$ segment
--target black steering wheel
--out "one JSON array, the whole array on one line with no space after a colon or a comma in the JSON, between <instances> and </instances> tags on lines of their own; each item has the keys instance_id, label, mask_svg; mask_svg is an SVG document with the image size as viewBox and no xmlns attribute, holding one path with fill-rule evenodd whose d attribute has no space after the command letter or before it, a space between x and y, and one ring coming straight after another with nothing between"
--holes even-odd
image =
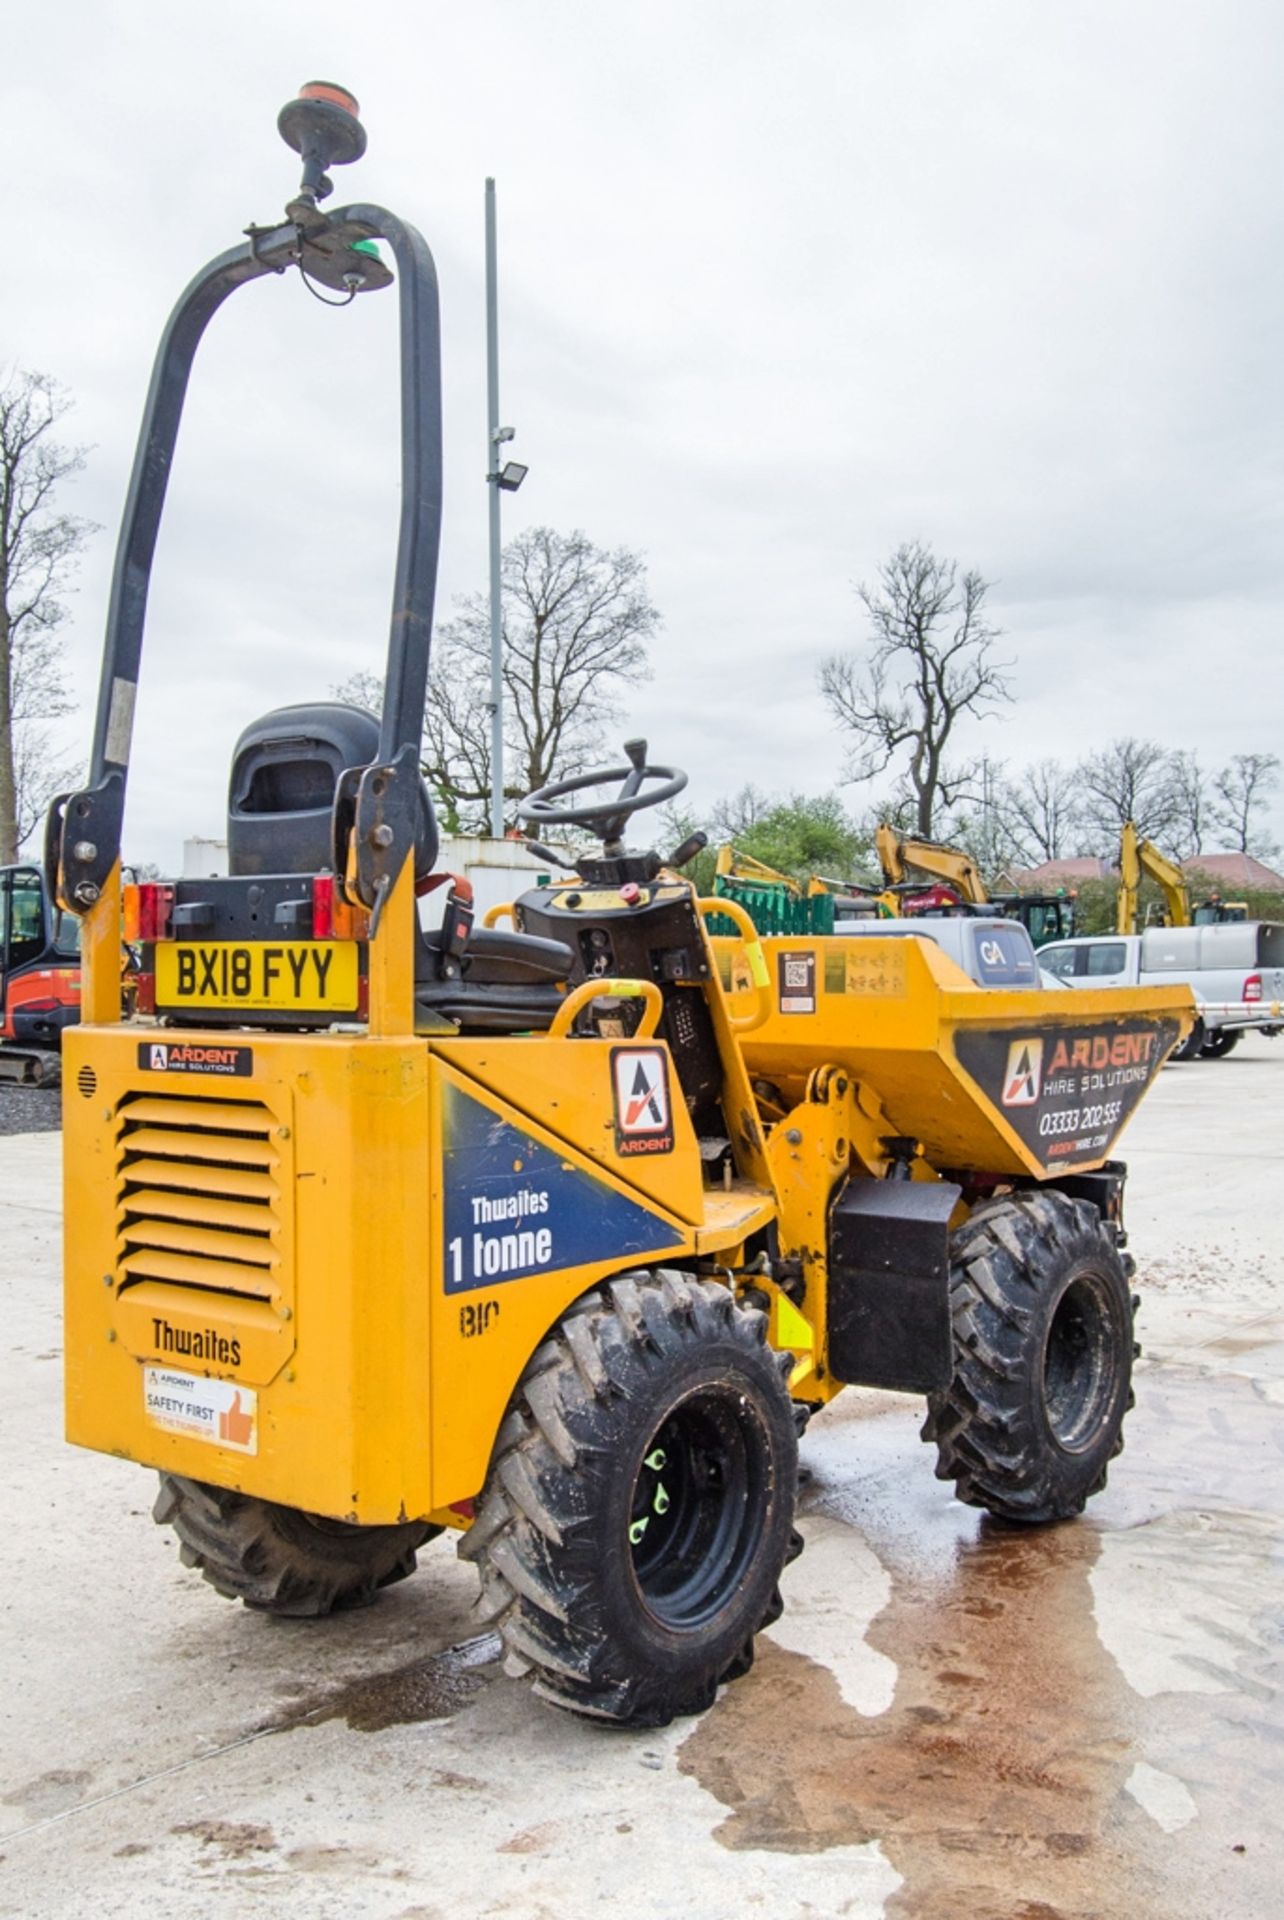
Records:
<instances>
[{"instance_id":1,"label":"black steering wheel","mask_svg":"<svg viewBox=\"0 0 1284 1920\"><path fill-rule=\"evenodd\" d=\"M674 768L646 764L647 743L642 739L624 743L630 765L589 770L570 779L543 787L526 796L518 808L519 816L536 826L581 826L590 828L608 845L617 841L626 820L641 810L665 803L687 787L687 773ZM612 799L579 806L557 806L558 800L616 780L623 782L618 794ZM645 782L662 782L645 791Z\"/></svg>"}]
</instances>

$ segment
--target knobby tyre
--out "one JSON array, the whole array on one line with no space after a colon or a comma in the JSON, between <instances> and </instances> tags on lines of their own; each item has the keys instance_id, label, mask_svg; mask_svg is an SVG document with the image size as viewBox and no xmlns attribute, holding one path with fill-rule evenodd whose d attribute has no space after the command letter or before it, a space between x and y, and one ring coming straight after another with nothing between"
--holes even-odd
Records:
<instances>
[{"instance_id":1,"label":"knobby tyre","mask_svg":"<svg viewBox=\"0 0 1284 1920\"><path fill-rule=\"evenodd\" d=\"M1202 1019L1197 1017L1187 1038L1176 1047L1170 1056L1171 1062L1188 1062L1197 1060L1205 1055L1208 1034Z\"/></svg>"},{"instance_id":2,"label":"knobby tyre","mask_svg":"<svg viewBox=\"0 0 1284 1920\"><path fill-rule=\"evenodd\" d=\"M795 1420L786 1382L792 1359L767 1348L765 1315L739 1306L725 1286L664 1270L623 1275L577 1302L532 1357L501 1427L474 1524L459 1548L482 1575L482 1610L502 1634L509 1672L531 1674L537 1695L577 1714L634 1726L658 1726L711 1705L720 1682L741 1676L752 1664L754 1634L780 1614L779 1575L801 1543L792 1528L798 1463Z\"/></svg>"},{"instance_id":3,"label":"knobby tyre","mask_svg":"<svg viewBox=\"0 0 1284 1920\"><path fill-rule=\"evenodd\" d=\"M180 1541L182 1563L195 1569L224 1597L240 1600L251 1609L294 1618L317 1617L373 1601L378 1591L415 1571L417 1548L442 1530L427 1523L365 1527L352 1525L163 1472L152 1518L173 1528Z\"/></svg>"},{"instance_id":4,"label":"knobby tyre","mask_svg":"<svg viewBox=\"0 0 1284 1920\"><path fill-rule=\"evenodd\" d=\"M1120 1249L1115 1231L1090 1204L1052 1191L1008 1196L977 1209L954 1239L950 1291L955 1353L954 1376L947 1390L930 1395L923 1438L937 1444L937 1477L954 1481L957 1498L1010 1521L1033 1523L1071 1518L1106 1484L1108 1463L1121 1449L1123 1420L1132 1403L1131 1370L1134 1352L1131 1261Z\"/></svg>"}]
</instances>

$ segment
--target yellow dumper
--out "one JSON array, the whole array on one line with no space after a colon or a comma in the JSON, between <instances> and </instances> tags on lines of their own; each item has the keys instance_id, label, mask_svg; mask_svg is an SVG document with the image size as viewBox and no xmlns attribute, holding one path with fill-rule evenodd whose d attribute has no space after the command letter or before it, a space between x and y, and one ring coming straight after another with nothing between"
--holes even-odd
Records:
<instances>
[{"instance_id":1,"label":"yellow dumper","mask_svg":"<svg viewBox=\"0 0 1284 1920\"><path fill-rule=\"evenodd\" d=\"M407 1574L430 1535L457 1530L513 1665L561 1708L642 1726L698 1709L751 1664L755 1632L778 1613L780 1574L796 1547L797 1432L846 1383L925 1393L939 1468L964 1499L1030 1523L1074 1515L1103 1484L1130 1398L1132 1315L1115 1138L1193 1015L1184 991L1077 995L978 986L917 937L761 941L735 902L699 900L661 856L623 844L627 819L685 783L631 742L627 762L529 797L528 820L588 828L602 843L566 880L523 896L506 925L475 926L465 884L451 885L439 927L420 924L415 890L435 878L437 831L418 765L441 494L435 284L424 240L392 213L363 203L324 215L325 172L365 144L350 95L316 84L281 116L305 175L283 223L211 263L185 293L162 342L121 537L89 779L52 812L47 857L60 902L83 918L83 1023L67 1035L65 1080L67 1429L71 1439L159 1470L158 1515L216 1590L269 1613L324 1616ZM266 715L240 737L230 776L227 877L121 886L120 835L147 582L188 369L204 325L237 284L297 267L341 298L396 282L402 308L404 505L382 714L322 702ZM121 918L143 957L134 1009L120 1017ZM739 937L711 942L705 920L729 912Z\"/></svg>"}]
</instances>

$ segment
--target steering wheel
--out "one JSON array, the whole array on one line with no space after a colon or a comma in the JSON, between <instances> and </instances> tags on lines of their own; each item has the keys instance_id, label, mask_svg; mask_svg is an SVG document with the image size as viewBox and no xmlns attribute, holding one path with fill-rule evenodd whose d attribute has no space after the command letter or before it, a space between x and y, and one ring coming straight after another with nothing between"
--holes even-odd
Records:
<instances>
[{"instance_id":1,"label":"steering wheel","mask_svg":"<svg viewBox=\"0 0 1284 1920\"><path fill-rule=\"evenodd\" d=\"M626 820L641 810L665 803L686 788L688 775L679 769L646 764L647 744L643 739L624 743L631 765L589 770L570 779L543 787L529 794L519 805L519 816L537 826L582 826L590 828L607 844L617 841ZM615 798L579 806L556 805L564 798L616 780L623 782ZM647 781L663 783L644 791Z\"/></svg>"}]
</instances>

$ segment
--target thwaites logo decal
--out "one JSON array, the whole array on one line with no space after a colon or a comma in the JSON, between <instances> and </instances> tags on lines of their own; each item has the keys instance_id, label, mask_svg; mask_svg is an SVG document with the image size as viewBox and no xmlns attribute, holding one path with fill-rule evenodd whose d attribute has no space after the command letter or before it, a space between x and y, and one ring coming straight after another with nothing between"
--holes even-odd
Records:
<instances>
[{"instance_id":1,"label":"thwaites logo decal","mask_svg":"<svg viewBox=\"0 0 1284 1920\"><path fill-rule=\"evenodd\" d=\"M1038 1160L1049 1169L1101 1161L1158 1071L1179 1030L1174 1020L1152 1022L1133 1020L1063 1028L1042 1034L962 1030L955 1041L958 1060Z\"/></svg>"},{"instance_id":2,"label":"thwaites logo decal","mask_svg":"<svg viewBox=\"0 0 1284 1920\"><path fill-rule=\"evenodd\" d=\"M781 952L778 957L778 1004L781 1014L813 1014L816 1009L816 956L814 951Z\"/></svg>"},{"instance_id":3,"label":"thwaites logo decal","mask_svg":"<svg viewBox=\"0 0 1284 1920\"><path fill-rule=\"evenodd\" d=\"M665 1051L652 1047L613 1048L611 1056L615 1122L616 1153L624 1157L671 1153L675 1144Z\"/></svg>"},{"instance_id":4,"label":"thwaites logo decal","mask_svg":"<svg viewBox=\"0 0 1284 1920\"><path fill-rule=\"evenodd\" d=\"M199 1045L185 1042L140 1042L138 1049L138 1064L141 1069L154 1072L249 1077L253 1069L253 1049L245 1046Z\"/></svg>"},{"instance_id":5,"label":"thwaites logo decal","mask_svg":"<svg viewBox=\"0 0 1284 1920\"><path fill-rule=\"evenodd\" d=\"M591 1262L662 1253L682 1244L666 1221L509 1122L451 1083L443 1087L443 1269L446 1294L464 1293Z\"/></svg>"}]
</instances>

